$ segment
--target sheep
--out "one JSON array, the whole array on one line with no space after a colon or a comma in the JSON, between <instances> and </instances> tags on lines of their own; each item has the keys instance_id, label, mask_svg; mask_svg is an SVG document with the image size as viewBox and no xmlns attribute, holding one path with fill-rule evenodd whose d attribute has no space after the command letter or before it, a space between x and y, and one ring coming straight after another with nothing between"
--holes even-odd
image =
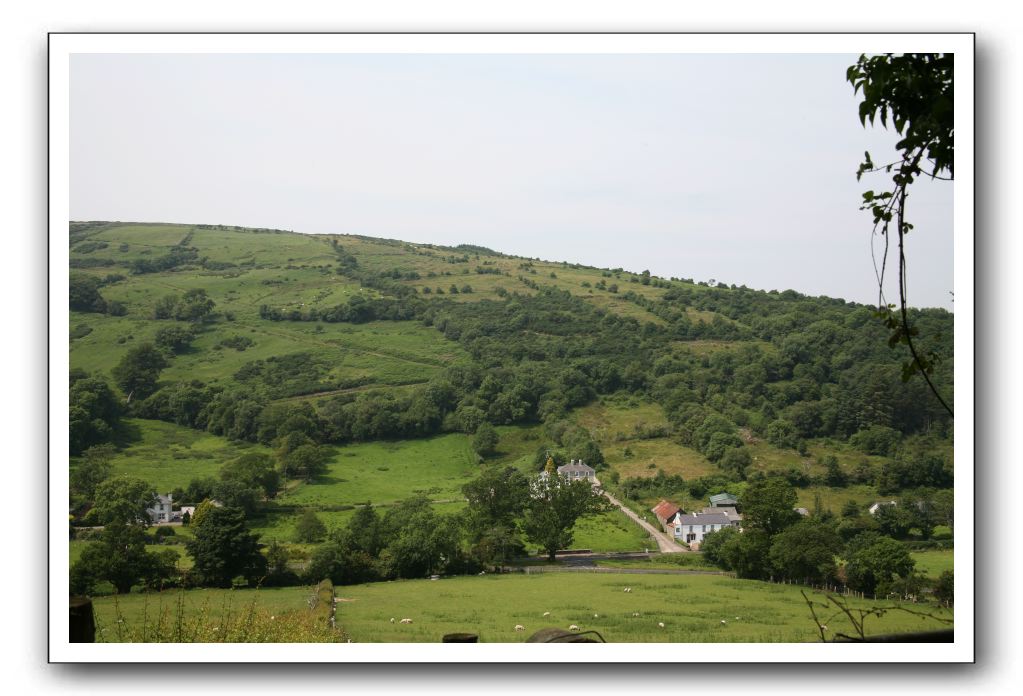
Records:
<instances>
[{"instance_id":1,"label":"sheep","mask_svg":"<svg viewBox=\"0 0 1023 696\"><path fill-rule=\"evenodd\" d=\"M569 630L576 631L580 630L578 626L574 624L573 624L569 626Z\"/></svg>"},{"instance_id":2,"label":"sheep","mask_svg":"<svg viewBox=\"0 0 1023 696\"><path fill-rule=\"evenodd\" d=\"M523 631L525 630L523 625L517 624L516 626L515 624L514 630L518 632L519 631Z\"/></svg>"},{"instance_id":3,"label":"sheep","mask_svg":"<svg viewBox=\"0 0 1023 696\"><path fill-rule=\"evenodd\" d=\"M599 618L599 614L594 613L594 618Z\"/></svg>"},{"instance_id":4,"label":"sheep","mask_svg":"<svg viewBox=\"0 0 1023 696\"><path fill-rule=\"evenodd\" d=\"M634 617L638 617L639 616L639 612L633 612L632 616Z\"/></svg>"},{"instance_id":5,"label":"sheep","mask_svg":"<svg viewBox=\"0 0 1023 696\"><path fill-rule=\"evenodd\" d=\"M662 622L658 622L658 627L663 629L664 627L665 629L665 624Z\"/></svg>"},{"instance_id":6,"label":"sheep","mask_svg":"<svg viewBox=\"0 0 1023 696\"><path fill-rule=\"evenodd\" d=\"M408 618L404 618L400 620L401 625L402 624L410 624L412 623L412 619Z\"/></svg>"},{"instance_id":7,"label":"sheep","mask_svg":"<svg viewBox=\"0 0 1023 696\"><path fill-rule=\"evenodd\" d=\"M393 617L390 618L390 622L391 624L395 623L395 618Z\"/></svg>"},{"instance_id":8,"label":"sheep","mask_svg":"<svg viewBox=\"0 0 1023 696\"><path fill-rule=\"evenodd\" d=\"M547 611L543 613L543 617L549 617L551 614L551 612Z\"/></svg>"},{"instance_id":9,"label":"sheep","mask_svg":"<svg viewBox=\"0 0 1023 696\"><path fill-rule=\"evenodd\" d=\"M821 626L820 624L820 630L823 631L827 631L828 629L828 627L827 626L822 624Z\"/></svg>"},{"instance_id":10,"label":"sheep","mask_svg":"<svg viewBox=\"0 0 1023 696\"><path fill-rule=\"evenodd\" d=\"M727 624L727 621L723 619L722 619L720 623L723 625Z\"/></svg>"},{"instance_id":11,"label":"sheep","mask_svg":"<svg viewBox=\"0 0 1023 696\"><path fill-rule=\"evenodd\" d=\"M630 587L625 587L623 590L623 592L627 593L631 593L632 592L632 588Z\"/></svg>"}]
</instances>

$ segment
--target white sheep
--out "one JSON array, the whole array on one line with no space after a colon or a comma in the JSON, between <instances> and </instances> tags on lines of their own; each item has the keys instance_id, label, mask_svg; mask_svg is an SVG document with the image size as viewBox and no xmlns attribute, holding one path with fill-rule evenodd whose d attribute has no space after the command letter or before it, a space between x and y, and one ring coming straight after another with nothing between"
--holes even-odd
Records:
<instances>
[{"instance_id":1,"label":"white sheep","mask_svg":"<svg viewBox=\"0 0 1023 696\"><path fill-rule=\"evenodd\" d=\"M634 617L638 617L639 616L639 612L633 612L632 616Z\"/></svg>"},{"instance_id":2,"label":"white sheep","mask_svg":"<svg viewBox=\"0 0 1023 696\"><path fill-rule=\"evenodd\" d=\"M623 590L623 592L627 593L631 593L632 592L632 588L630 587L625 587Z\"/></svg>"},{"instance_id":3,"label":"white sheep","mask_svg":"<svg viewBox=\"0 0 1023 696\"><path fill-rule=\"evenodd\" d=\"M525 630L523 625L516 624L514 628L515 631L523 631Z\"/></svg>"},{"instance_id":4,"label":"white sheep","mask_svg":"<svg viewBox=\"0 0 1023 696\"><path fill-rule=\"evenodd\" d=\"M543 613L543 617L549 617L551 614L552 613L548 611Z\"/></svg>"},{"instance_id":5,"label":"white sheep","mask_svg":"<svg viewBox=\"0 0 1023 696\"><path fill-rule=\"evenodd\" d=\"M580 630L578 626L574 624L573 624L569 626L569 630L576 631Z\"/></svg>"},{"instance_id":6,"label":"white sheep","mask_svg":"<svg viewBox=\"0 0 1023 696\"><path fill-rule=\"evenodd\" d=\"M402 624L412 624L412 619L408 618L404 618L400 620L401 625Z\"/></svg>"},{"instance_id":7,"label":"white sheep","mask_svg":"<svg viewBox=\"0 0 1023 696\"><path fill-rule=\"evenodd\" d=\"M390 622L391 624L395 623L395 618L393 617L390 618Z\"/></svg>"},{"instance_id":8,"label":"white sheep","mask_svg":"<svg viewBox=\"0 0 1023 696\"><path fill-rule=\"evenodd\" d=\"M820 629L823 631L827 631L828 629L829 628L825 625L820 625Z\"/></svg>"},{"instance_id":9,"label":"white sheep","mask_svg":"<svg viewBox=\"0 0 1023 696\"><path fill-rule=\"evenodd\" d=\"M599 618L599 614L594 613L594 618Z\"/></svg>"},{"instance_id":10,"label":"white sheep","mask_svg":"<svg viewBox=\"0 0 1023 696\"><path fill-rule=\"evenodd\" d=\"M723 619L722 619L720 623L724 625L725 624L727 624L727 621Z\"/></svg>"},{"instance_id":11,"label":"white sheep","mask_svg":"<svg viewBox=\"0 0 1023 696\"><path fill-rule=\"evenodd\" d=\"M659 628L665 628L665 624L662 622L660 622L657 624Z\"/></svg>"}]
</instances>

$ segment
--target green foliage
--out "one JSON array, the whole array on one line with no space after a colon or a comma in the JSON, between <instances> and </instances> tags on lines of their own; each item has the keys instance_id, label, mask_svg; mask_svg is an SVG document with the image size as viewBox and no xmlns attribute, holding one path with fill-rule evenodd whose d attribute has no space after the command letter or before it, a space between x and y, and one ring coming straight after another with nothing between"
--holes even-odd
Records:
<instances>
[{"instance_id":1,"label":"green foliage","mask_svg":"<svg viewBox=\"0 0 1023 696\"><path fill-rule=\"evenodd\" d=\"M537 544L547 553L549 560L553 561L557 550L569 548L573 540L573 528L579 517L601 513L607 509L606 500L592 489L591 485L585 481L570 482L557 475L552 475L545 478L538 478L534 480L530 497L526 505L523 523L523 530L530 541Z\"/></svg>"},{"instance_id":2,"label":"green foliage","mask_svg":"<svg viewBox=\"0 0 1023 696\"><path fill-rule=\"evenodd\" d=\"M191 527L195 537L186 544L188 552L194 560L192 573L198 584L217 587L230 587L234 577L242 576L252 585L266 573L266 560L259 551L256 537L247 530L243 511L237 508L209 506L200 517L198 508Z\"/></svg>"},{"instance_id":3,"label":"green foliage","mask_svg":"<svg viewBox=\"0 0 1023 696\"><path fill-rule=\"evenodd\" d=\"M285 477L303 478L307 480L311 480L325 473L330 456L329 448L312 444L303 444L280 457L281 468Z\"/></svg>"},{"instance_id":4,"label":"green foliage","mask_svg":"<svg viewBox=\"0 0 1023 696\"><path fill-rule=\"evenodd\" d=\"M912 574L915 564L909 553L902 544L888 537L869 534L863 534L853 540L849 548L845 570L848 585L855 590L869 594L875 593L881 585L889 584L898 578L908 578Z\"/></svg>"},{"instance_id":5,"label":"green foliage","mask_svg":"<svg viewBox=\"0 0 1023 696\"><path fill-rule=\"evenodd\" d=\"M481 457L486 457L493 454L496 450L499 438L495 429L488 423L485 422L480 424L475 433L472 443L473 450Z\"/></svg>"},{"instance_id":6,"label":"green foliage","mask_svg":"<svg viewBox=\"0 0 1023 696\"><path fill-rule=\"evenodd\" d=\"M156 587L175 573L175 563L168 555L150 553L145 549L147 538L143 528L134 524L126 524L118 521L106 524L101 542L88 545L77 562L72 566L70 574L70 588L73 594L91 593L98 583L103 581L110 582L118 593L128 593L133 585L144 583ZM178 556L170 552L175 560Z\"/></svg>"},{"instance_id":7,"label":"green foliage","mask_svg":"<svg viewBox=\"0 0 1023 696\"><path fill-rule=\"evenodd\" d=\"M102 284L100 280L94 276L78 273L71 273L69 281L69 299L70 309L78 311L104 313L107 309L107 303L98 291Z\"/></svg>"},{"instance_id":8,"label":"green foliage","mask_svg":"<svg viewBox=\"0 0 1023 696\"><path fill-rule=\"evenodd\" d=\"M261 494L267 498L273 498L281 484L281 477L275 466L273 459L268 455L260 453L248 453L229 462L222 467L220 473L221 479L225 481L234 481L248 488L254 488L259 490Z\"/></svg>"},{"instance_id":9,"label":"green foliage","mask_svg":"<svg viewBox=\"0 0 1023 696\"><path fill-rule=\"evenodd\" d=\"M95 488L95 503L90 513L90 519L97 525L119 524L146 527L151 523L147 510L156 501L156 491L144 481L128 475L118 475L104 481Z\"/></svg>"},{"instance_id":10,"label":"green foliage","mask_svg":"<svg viewBox=\"0 0 1023 696\"><path fill-rule=\"evenodd\" d=\"M895 455L901 437L899 432L892 428L878 425L871 426L854 434L849 440L850 444L866 454L885 456Z\"/></svg>"},{"instance_id":11,"label":"green foliage","mask_svg":"<svg viewBox=\"0 0 1023 696\"><path fill-rule=\"evenodd\" d=\"M122 407L116 395L106 382L101 377L76 376L72 375L69 396L69 422L70 452L72 456L80 454L88 447L110 441L120 422Z\"/></svg>"},{"instance_id":12,"label":"green foliage","mask_svg":"<svg viewBox=\"0 0 1023 696\"><path fill-rule=\"evenodd\" d=\"M946 606L950 606L954 601L954 573L951 571L943 571L939 576L936 584L933 589L934 597Z\"/></svg>"},{"instance_id":13,"label":"green foliage","mask_svg":"<svg viewBox=\"0 0 1023 696\"><path fill-rule=\"evenodd\" d=\"M800 516L794 511L797 501L797 495L792 485L783 478L774 476L751 482L740 497L743 514L743 528L758 529L769 535L778 533L798 520Z\"/></svg>"},{"instance_id":14,"label":"green foliage","mask_svg":"<svg viewBox=\"0 0 1023 696\"><path fill-rule=\"evenodd\" d=\"M70 471L70 487L72 492L82 496L89 501L93 499L98 485L110 476L111 468L111 460L116 452L116 448L110 444L95 445L84 451L78 465Z\"/></svg>"},{"instance_id":15,"label":"green foliage","mask_svg":"<svg viewBox=\"0 0 1023 696\"><path fill-rule=\"evenodd\" d=\"M154 341L157 346L172 353L179 353L185 351L189 346L195 336L195 332L193 328L189 326L182 326L172 325L159 328L155 335Z\"/></svg>"},{"instance_id":16,"label":"green foliage","mask_svg":"<svg viewBox=\"0 0 1023 696\"><path fill-rule=\"evenodd\" d=\"M144 399L155 391L158 377L160 373L168 364L166 357L153 343L145 343L130 349L112 371L113 376L118 387L126 394L130 395L135 399Z\"/></svg>"},{"instance_id":17,"label":"green foliage","mask_svg":"<svg viewBox=\"0 0 1023 696\"><path fill-rule=\"evenodd\" d=\"M841 551L842 543L832 526L813 519L804 519L774 535L771 542L770 556L772 567L778 577L808 584L823 584L833 580L837 572L835 557Z\"/></svg>"},{"instance_id":18,"label":"green foliage","mask_svg":"<svg viewBox=\"0 0 1023 696\"><path fill-rule=\"evenodd\" d=\"M300 517L296 525L296 541L303 543L315 543L323 540L327 532L326 527L312 509L306 509Z\"/></svg>"}]
</instances>

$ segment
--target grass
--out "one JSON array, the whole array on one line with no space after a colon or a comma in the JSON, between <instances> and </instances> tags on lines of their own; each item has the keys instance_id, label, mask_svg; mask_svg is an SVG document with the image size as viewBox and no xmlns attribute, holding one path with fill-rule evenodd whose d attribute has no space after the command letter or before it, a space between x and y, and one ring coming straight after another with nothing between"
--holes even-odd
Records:
<instances>
[{"instance_id":1,"label":"grass","mask_svg":"<svg viewBox=\"0 0 1023 696\"><path fill-rule=\"evenodd\" d=\"M543 574L472 577L378 583L337 588L338 596L350 600L339 604L338 620L355 642L439 642L442 635L453 632L477 632L482 642L522 642L533 632L547 626L566 628L573 623L585 630L598 630L608 642L806 642L820 639L798 587L712 575L627 575L572 573ZM868 634L943 628L939 622L893 612L867 622ZM837 619L829 620L829 631L850 631L850 627ZM412 618L412 624L389 623L391 618ZM853 606L867 606L875 603L855 601ZM514 631L516 623L525 626L523 633ZM624 585L634 588L631 593L621 592ZM895 606L880 601L877 606Z\"/></svg>"},{"instance_id":2,"label":"grass","mask_svg":"<svg viewBox=\"0 0 1023 696\"><path fill-rule=\"evenodd\" d=\"M910 554L916 563L916 569L921 572L927 577L936 579L943 571L954 571L954 552L951 550L929 550L925 551L915 551Z\"/></svg>"},{"instance_id":3,"label":"grass","mask_svg":"<svg viewBox=\"0 0 1023 696\"><path fill-rule=\"evenodd\" d=\"M338 447L328 466L328 473L314 483L302 485L284 498L284 502L294 505L317 506L362 503L368 501L375 503L392 502L421 493L434 500L462 499L461 487L477 474L478 468L467 435L450 434L419 440L363 443Z\"/></svg>"},{"instance_id":4,"label":"grass","mask_svg":"<svg viewBox=\"0 0 1023 696\"><path fill-rule=\"evenodd\" d=\"M134 440L111 460L113 474L129 474L147 482L159 492L166 493L176 487L186 487L192 479L205 477L216 476L223 464L250 451L269 453L269 449L259 445L244 443L233 443L221 437L164 422L138 419L126 419L126 425Z\"/></svg>"},{"instance_id":5,"label":"grass","mask_svg":"<svg viewBox=\"0 0 1023 696\"><path fill-rule=\"evenodd\" d=\"M342 642L348 638L343 631L330 628L319 614L309 610L314 588L304 587L247 590L193 589L94 598L97 642Z\"/></svg>"},{"instance_id":6,"label":"grass","mask_svg":"<svg viewBox=\"0 0 1023 696\"><path fill-rule=\"evenodd\" d=\"M648 534L640 527L627 518L624 513L616 509L596 517L582 518L575 524L572 548L589 549L596 552L639 551L651 545Z\"/></svg>"},{"instance_id":7,"label":"grass","mask_svg":"<svg viewBox=\"0 0 1023 696\"><path fill-rule=\"evenodd\" d=\"M705 560L702 553L694 552L687 553L663 554L654 554L645 559L639 559L629 558L604 560L596 562L597 567L632 569L676 570L680 569L693 570L703 570L721 572L719 568Z\"/></svg>"}]
</instances>

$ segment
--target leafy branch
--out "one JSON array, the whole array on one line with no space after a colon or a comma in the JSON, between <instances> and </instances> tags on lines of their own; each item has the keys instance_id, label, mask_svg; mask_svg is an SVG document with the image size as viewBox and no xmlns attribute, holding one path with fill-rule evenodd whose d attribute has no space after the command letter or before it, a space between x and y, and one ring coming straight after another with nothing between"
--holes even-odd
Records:
<instances>
[{"instance_id":1,"label":"leafy branch","mask_svg":"<svg viewBox=\"0 0 1023 696\"><path fill-rule=\"evenodd\" d=\"M954 418L953 411L938 390L931 377L942 358L934 351L922 351L914 341L920 330L909 322L907 268L904 237L914 228L906 219L907 188L921 175L939 179L944 171L949 173L948 180L954 180L954 133L953 108L954 58L950 55L928 54L910 54L899 56L885 55L868 58L862 54L856 64L847 69L847 79L864 98L858 109L861 123L880 121L887 128L890 117L894 129L903 137L896 145L901 158L880 166L874 164L868 151L857 171L857 181L866 173L892 173L892 189L880 192L872 190L864 192L861 210L869 210L873 216L873 236L880 234L886 238L880 271L875 267L879 288L878 316L889 330L888 346L906 345L912 358L902 366L902 381L907 381L915 374L921 375L943 408ZM891 227L894 222L898 242L899 306L886 302L883 286L887 265ZM924 170L920 163L926 159L932 164L931 172Z\"/></svg>"},{"instance_id":2,"label":"leafy branch","mask_svg":"<svg viewBox=\"0 0 1023 696\"><path fill-rule=\"evenodd\" d=\"M867 619L871 617L880 618L893 611L899 611L925 619L931 619L949 626L954 625L954 620L939 615L932 611L922 611L899 605L891 607L872 606L864 608L853 608L846 599L829 593L824 595L826 601L816 601L807 596L805 590L800 591L810 611L820 636L821 642L827 642L828 623L833 623L835 618L844 617L852 627L853 636L843 633L834 633L834 637L850 640L863 641L867 639L865 624ZM828 616L823 618L817 609L833 612Z\"/></svg>"}]
</instances>

